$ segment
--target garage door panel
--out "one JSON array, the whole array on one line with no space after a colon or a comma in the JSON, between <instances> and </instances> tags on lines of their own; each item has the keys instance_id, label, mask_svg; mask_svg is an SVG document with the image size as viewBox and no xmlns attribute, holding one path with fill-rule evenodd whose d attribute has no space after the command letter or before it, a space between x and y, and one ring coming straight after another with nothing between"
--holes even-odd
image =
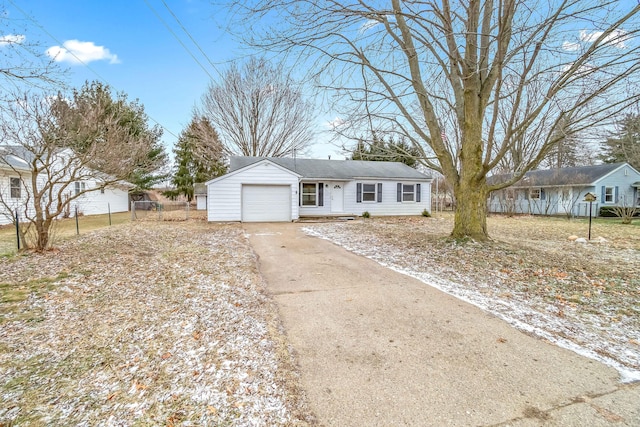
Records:
<instances>
[{"instance_id":1,"label":"garage door panel","mask_svg":"<svg viewBox=\"0 0 640 427\"><path fill-rule=\"evenodd\" d=\"M242 185L242 221L247 222L287 222L291 220L291 190L290 186L278 185Z\"/></svg>"}]
</instances>

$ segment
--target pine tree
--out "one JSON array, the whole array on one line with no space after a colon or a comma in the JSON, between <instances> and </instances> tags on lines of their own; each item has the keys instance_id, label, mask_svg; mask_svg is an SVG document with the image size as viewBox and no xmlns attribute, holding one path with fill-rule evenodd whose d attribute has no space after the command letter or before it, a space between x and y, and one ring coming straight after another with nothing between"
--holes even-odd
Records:
<instances>
[{"instance_id":1,"label":"pine tree","mask_svg":"<svg viewBox=\"0 0 640 427\"><path fill-rule=\"evenodd\" d=\"M174 149L175 159L175 166L172 183L175 187L175 191L169 193L173 195L184 195L190 202L194 196L194 184L204 182L225 173L226 169L224 154L217 132L206 118L200 117L194 117L188 126L181 133Z\"/></svg>"},{"instance_id":2,"label":"pine tree","mask_svg":"<svg viewBox=\"0 0 640 427\"><path fill-rule=\"evenodd\" d=\"M626 114L617 124L616 129L612 136L603 143L604 154L602 156L602 160L606 163L611 163L626 162L636 169L640 169L640 115L636 114Z\"/></svg>"}]
</instances>

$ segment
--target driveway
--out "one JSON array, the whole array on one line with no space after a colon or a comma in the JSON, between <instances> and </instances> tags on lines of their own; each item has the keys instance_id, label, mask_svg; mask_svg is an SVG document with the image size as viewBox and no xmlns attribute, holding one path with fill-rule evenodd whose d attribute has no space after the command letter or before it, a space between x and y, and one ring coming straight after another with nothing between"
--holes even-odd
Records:
<instances>
[{"instance_id":1,"label":"driveway","mask_svg":"<svg viewBox=\"0 0 640 427\"><path fill-rule=\"evenodd\" d=\"M416 280L393 271L321 239L307 236L299 230L304 224L244 224L250 241L259 258L260 270L277 305L300 370L302 386L320 423L329 426L442 426L495 425L525 426L548 425L578 426L640 425L640 388L638 384L621 385L614 369L520 332L492 315Z\"/></svg>"}]
</instances>

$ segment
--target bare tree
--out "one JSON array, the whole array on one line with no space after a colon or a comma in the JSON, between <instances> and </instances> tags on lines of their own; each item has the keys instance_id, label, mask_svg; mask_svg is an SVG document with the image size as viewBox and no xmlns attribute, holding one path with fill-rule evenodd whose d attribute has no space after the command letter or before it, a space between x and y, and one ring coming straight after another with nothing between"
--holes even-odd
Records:
<instances>
[{"instance_id":1,"label":"bare tree","mask_svg":"<svg viewBox=\"0 0 640 427\"><path fill-rule=\"evenodd\" d=\"M28 29L19 24L26 21L15 18L4 5L0 5L0 85L5 92L24 87L48 88L52 86L58 86L62 85L63 72L53 59L45 56L43 45L32 36L34 28Z\"/></svg>"},{"instance_id":2,"label":"bare tree","mask_svg":"<svg viewBox=\"0 0 640 427\"><path fill-rule=\"evenodd\" d=\"M238 27L253 45L289 54L300 53L299 63L311 68L320 87L335 90L338 107L344 108L342 134L356 138L365 128L403 134L424 151L423 161L425 165L442 173L453 187L457 200L453 236L487 239L485 198L489 192L517 182L526 171L537 166L560 140L553 131L565 117L571 117L571 133L605 124L638 99L639 46L635 37L640 30L638 2L623 2L611 0L480 0L320 2L308 0L258 0L247 2L238 0L233 3L247 25ZM509 155L516 155L519 166L511 181L493 187L487 184L486 177Z\"/></svg>"},{"instance_id":3,"label":"bare tree","mask_svg":"<svg viewBox=\"0 0 640 427\"><path fill-rule=\"evenodd\" d=\"M105 112L97 105L91 111L85 110L84 125L73 129L84 129L88 134L95 128L98 118L109 130L109 135L102 135L88 140L82 152L71 150L72 141L79 136L74 132L69 132L65 122L60 120L55 108L60 105L60 98L43 95L24 95L9 103L0 115L0 138L3 142L0 155L0 164L20 181L18 194L0 191L0 203L9 213L19 209L20 216L28 221L21 231L21 239L26 245L41 251L51 247L51 231L55 220L64 215L74 201L87 192L98 191L106 186L118 186L124 184L121 180L130 174L131 170L146 160L148 152L146 144L131 136L128 128L121 126L121 111Z\"/></svg>"},{"instance_id":4,"label":"bare tree","mask_svg":"<svg viewBox=\"0 0 640 427\"><path fill-rule=\"evenodd\" d=\"M252 58L240 69L236 63L224 74L222 83L212 83L202 99L202 107L197 111L197 115L204 117L220 132L222 142L227 154L235 155L282 157L304 150L310 143L313 137L312 124L314 118L312 106L305 101L297 85L284 71L282 67L275 67L263 59Z\"/></svg>"}]
</instances>

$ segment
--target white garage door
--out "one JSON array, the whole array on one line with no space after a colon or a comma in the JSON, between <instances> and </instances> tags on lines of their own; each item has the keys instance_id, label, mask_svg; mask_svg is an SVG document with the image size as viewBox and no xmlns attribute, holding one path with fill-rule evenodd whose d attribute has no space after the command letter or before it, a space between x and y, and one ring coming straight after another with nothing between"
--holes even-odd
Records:
<instances>
[{"instance_id":1,"label":"white garage door","mask_svg":"<svg viewBox=\"0 0 640 427\"><path fill-rule=\"evenodd\" d=\"M247 222L279 222L283 221L287 222L291 220L291 190L290 186L274 185L242 185L242 221Z\"/></svg>"}]
</instances>

